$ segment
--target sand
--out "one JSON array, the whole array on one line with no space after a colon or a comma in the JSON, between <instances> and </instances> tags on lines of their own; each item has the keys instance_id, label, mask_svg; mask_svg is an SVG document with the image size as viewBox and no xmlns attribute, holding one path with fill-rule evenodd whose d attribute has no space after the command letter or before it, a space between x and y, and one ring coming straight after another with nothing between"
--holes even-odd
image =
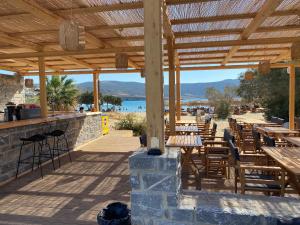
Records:
<instances>
[{"instance_id":1,"label":"sand","mask_svg":"<svg viewBox=\"0 0 300 225\"><path fill-rule=\"evenodd\" d=\"M240 115L233 115L232 117L237 119L240 120L250 122L265 122L265 120L263 116L263 113L257 113L247 112L246 114ZM114 126L116 122L120 120L124 115L128 114L128 112L108 112L104 114L110 115L109 116L110 120L110 125L111 129L114 129ZM213 123L213 122L217 123L217 136L223 136L223 133L224 129L229 127L229 125L227 119L225 120L221 120L215 119L211 122ZM138 113L134 113L137 117L141 118L141 119L146 117L146 112L136 112ZM183 121L184 120L194 120L197 118L194 116L182 116Z\"/></svg>"}]
</instances>

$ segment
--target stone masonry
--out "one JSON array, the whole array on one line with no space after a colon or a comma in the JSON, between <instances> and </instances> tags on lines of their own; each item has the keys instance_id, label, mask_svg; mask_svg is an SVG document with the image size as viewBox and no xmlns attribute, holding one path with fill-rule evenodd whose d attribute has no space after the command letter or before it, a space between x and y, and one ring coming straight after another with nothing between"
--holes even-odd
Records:
<instances>
[{"instance_id":1,"label":"stone masonry","mask_svg":"<svg viewBox=\"0 0 300 225\"><path fill-rule=\"evenodd\" d=\"M131 205L132 225L217 225L221 224L228 225L267 225L288 224L300 217L300 202L298 199L279 197L262 196L216 193L211 193L200 191L183 191L181 187L181 176L180 153L179 149L175 148L166 148L165 153L160 156L148 156L145 148L133 154L129 159L130 173L130 180L132 189L131 196Z\"/></svg>"},{"instance_id":2,"label":"stone masonry","mask_svg":"<svg viewBox=\"0 0 300 225\"><path fill-rule=\"evenodd\" d=\"M40 124L20 126L8 129L0 129L0 183L6 181L15 176L17 163L18 158L21 144L22 143L18 138L24 137L28 137L35 134L41 134L50 131L54 129L64 129L68 123L68 126L66 132L68 143L71 150L78 146L101 136L101 115L98 113L92 113L84 116L84 114L80 117L65 119L59 119L48 124ZM23 151L22 159L32 155L33 145L26 145ZM30 165L22 165L20 172L23 172L29 169ZM48 141L51 147L52 141L50 137ZM63 142L62 145L66 145Z\"/></svg>"},{"instance_id":3,"label":"stone masonry","mask_svg":"<svg viewBox=\"0 0 300 225\"><path fill-rule=\"evenodd\" d=\"M21 77L10 75L0 75L0 111L4 111L5 105L8 102L13 102L16 104L24 103L25 101L24 81L25 80Z\"/></svg>"}]
</instances>

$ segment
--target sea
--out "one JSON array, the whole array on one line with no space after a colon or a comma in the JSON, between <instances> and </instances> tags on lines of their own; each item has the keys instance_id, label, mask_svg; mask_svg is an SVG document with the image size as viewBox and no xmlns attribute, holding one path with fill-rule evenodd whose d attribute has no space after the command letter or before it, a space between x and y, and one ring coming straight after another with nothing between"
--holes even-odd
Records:
<instances>
[{"instance_id":1,"label":"sea","mask_svg":"<svg viewBox=\"0 0 300 225\"><path fill-rule=\"evenodd\" d=\"M122 105L123 106L119 106L115 107L115 110L121 112L145 112L146 110L146 100L123 100ZM195 98L191 98L193 99L183 99L182 102L196 101L205 100L207 99ZM101 107L102 111L106 111L107 109L107 105L105 104L104 103ZM187 108L187 106L182 106L183 109ZM113 106L109 105L108 104L108 108L110 108Z\"/></svg>"}]
</instances>

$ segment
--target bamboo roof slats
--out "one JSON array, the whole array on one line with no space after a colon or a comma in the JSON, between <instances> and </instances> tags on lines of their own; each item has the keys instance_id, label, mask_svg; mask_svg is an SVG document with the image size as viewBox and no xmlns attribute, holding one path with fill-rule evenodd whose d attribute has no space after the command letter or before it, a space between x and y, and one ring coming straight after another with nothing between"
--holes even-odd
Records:
<instances>
[{"instance_id":1,"label":"bamboo roof slats","mask_svg":"<svg viewBox=\"0 0 300 225\"><path fill-rule=\"evenodd\" d=\"M45 62L47 71L60 71L72 69L83 69L114 68L115 60L115 54L125 49L129 59L129 67L140 69L144 67L144 12L142 0L82 0L78 1L60 0L2 0L0 4L0 67L23 72L36 70L38 62L36 57L40 54L45 54ZM288 62L290 59L288 55L292 42L300 41L300 0L233 0L166 0L167 19L171 22L170 30L175 39L175 49L178 54L179 63L187 67L199 65L204 68L212 69L211 65L215 64L220 68L229 68L220 64L238 68L248 63L250 67L262 60L270 60L274 65L280 61ZM72 18L85 27L87 34L85 50L79 54L64 53L58 43L58 31L61 21ZM168 66L167 55L167 42L163 39L165 59L164 57L164 65ZM46 53L36 53L42 50Z\"/></svg>"}]
</instances>

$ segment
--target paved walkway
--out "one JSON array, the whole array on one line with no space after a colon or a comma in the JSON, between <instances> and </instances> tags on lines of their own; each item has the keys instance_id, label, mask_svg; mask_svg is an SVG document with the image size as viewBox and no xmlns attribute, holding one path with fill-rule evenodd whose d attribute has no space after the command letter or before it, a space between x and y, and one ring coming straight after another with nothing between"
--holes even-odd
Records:
<instances>
[{"instance_id":1,"label":"paved walkway","mask_svg":"<svg viewBox=\"0 0 300 225\"><path fill-rule=\"evenodd\" d=\"M130 198L129 193L130 188L129 183L128 157L133 153L131 152L139 147L138 138L132 136L127 132L116 132L103 137L80 148L72 154L73 162L69 164L67 156L64 158L64 162L62 167L54 171L47 169L48 173L43 179L40 178L38 170L14 181L4 186L0 187L0 225L7 225L96 225L96 216L99 210L111 202L118 201L129 203Z\"/></svg>"}]
</instances>

